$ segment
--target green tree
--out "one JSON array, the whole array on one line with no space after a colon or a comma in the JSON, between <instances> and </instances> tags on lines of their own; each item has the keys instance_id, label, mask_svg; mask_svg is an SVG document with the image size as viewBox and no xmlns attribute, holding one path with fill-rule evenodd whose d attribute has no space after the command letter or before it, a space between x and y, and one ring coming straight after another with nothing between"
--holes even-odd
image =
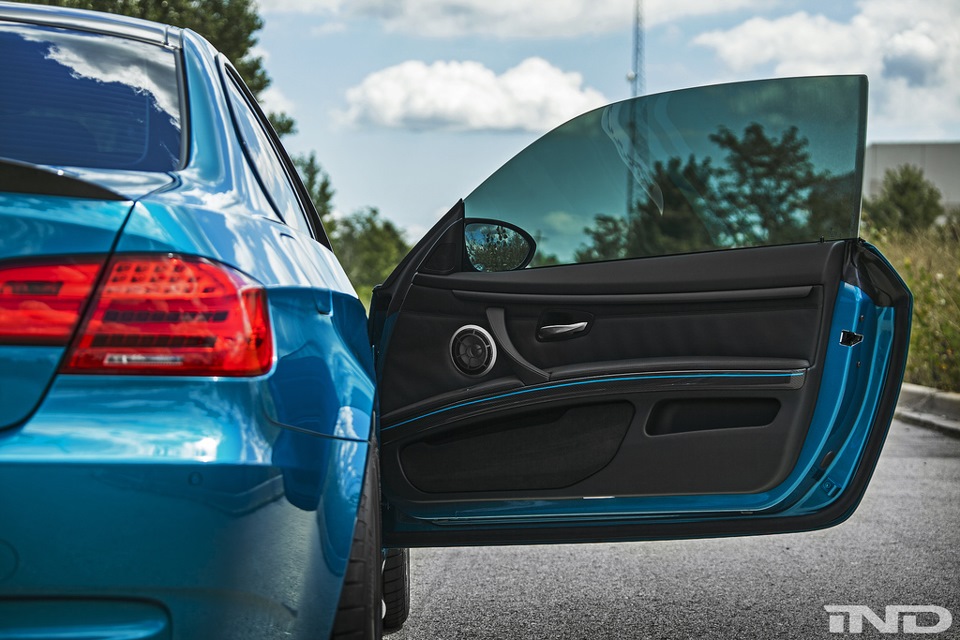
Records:
<instances>
[{"instance_id":1,"label":"green tree","mask_svg":"<svg viewBox=\"0 0 960 640\"><path fill-rule=\"evenodd\" d=\"M523 265L530 253L531 246L523 236L508 227L485 223L473 223L467 225L465 235L465 247L468 258L472 264L477 270L494 272L514 270Z\"/></svg>"},{"instance_id":2,"label":"green tree","mask_svg":"<svg viewBox=\"0 0 960 640\"><path fill-rule=\"evenodd\" d=\"M753 123L746 127L741 138L723 125L709 139L726 151L726 166L718 171L719 181L718 190L723 219L734 231L733 244L740 245L763 244L781 244L809 240L809 198L812 189L828 178L828 174L816 172L808 150L808 140L794 126L787 129L780 138L767 136L761 124Z\"/></svg>"},{"instance_id":3,"label":"green tree","mask_svg":"<svg viewBox=\"0 0 960 640\"><path fill-rule=\"evenodd\" d=\"M561 264L560 260L556 254L545 252L542 248L543 235L541 230L538 229L533 235L535 244L535 249L534 256L529 266L532 267L553 266Z\"/></svg>"},{"instance_id":4,"label":"green tree","mask_svg":"<svg viewBox=\"0 0 960 640\"><path fill-rule=\"evenodd\" d=\"M298 133L295 120L290 116L283 112L268 112L267 117L277 134L281 137Z\"/></svg>"},{"instance_id":5,"label":"green tree","mask_svg":"<svg viewBox=\"0 0 960 640\"><path fill-rule=\"evenodd\" d=\"M401 230L390 221L381 217L378 209L371 207L361 210L345 218L336 218L333 214L333 197L335 193L329 175L321 166L313 151L291 158L315 206L340 262L365 305L369 303L373 287L384 281L394 268L410 249Z\"/></svg>"},{"instance_id":6,"label":"green tree","mask_svg":"<svg viewBox=\"0 0 960 640\"><path fill-rule=\"evenodd\" d=\"M712 203L715 198L711 179L717 173L711 165L711 157L699 161L691 154L684 164L679 157L670 158L665 165L659 161L654 164L654 179L659 186L663 205L662 214L657 203L649 197L635 206L635 216L628 237L633 246L631 255L666 255L716 248L720 229L708 229L707 222L711 220Z\"/></svg>"},{"instance_id":7,"label":"green tree","mask_svg":"<svg viewBox=\"0 0 960 640\"><path fill-rule=\"evenodd\" d=\"M939 190L923 177L923 171L915 166L903 165L894 170L886 170L880 195L864 202L865 221L864 237L878 247L896 269L914 294L914 304L910 346L905 381L960 393L960 208L944 212Z\"/></svg>"},{"instance_id":8,"label":"green tree","mask_svg":"<svg viewBox=\"0 0 960 640\"><path fill-rule=\"evenodd\" d=\"M635 203L628 217L599 214L594 217L594 226L583 229L589 241L574 254L576 262L588 262L635 257L681 253L713 248L715 234L706 228L707 208L703 205L711 199L710 179L714 172L708 159L698 162L692 154L684 165L680 157L670 158L666 164L656 161L653 167L653 182L660 187L663 209L661 213L658 202L649 197Z\"/></svg>"},{"instance_id":9,"label":"green tree","mask_svg":"<svg viewBox=\"0 0 960 640\"><path fill-rule=\"evenodd\" d=\"M293 157L292 160L313 202L328 233L333 234L336 220L332 217L333 198L334 191L328 174L318 162L315 152L308 153Z\"/></svg>"},{"instance_id":10,"label":"green tree","mask_svg":"<svg viewBox=\"0 0 960 640\"><path fill-rule=\"evenodd\" d=\"M337 219L333 214L333 202L334 190L329 176L318 161L315 152L294 156L293 161L316 208L326 231L331 240L339 260L357 291L362 303L369 304L373 287L384 281L410 249L401 230L390 221L381 217L379 211L371 206L344 218Z\"/></svg>"},{"instance_id":11,"label":"green tree","mask_svg":"<svg viewBox=\"0 0 960 640\"><path fill-rule=\"evenodd\" d=\"M924 177L922 168L907 164L885 171L880 194L874 199L866 199L863 206L869 226L878 229L917 231L928 229L941 216L946 213L941 201L942 195L935 185Z\"/></svg>"},{"instance_id":12,"label":"green tree","mask_svg":"<svg viewBox=\"0 0 960 640\"><path fill-rule=\"evenodd\" d=\"M188 28L204 36L231 61L255 96L259 96L271 83L260 56L253 55L251 51L258 41L256 34L264 25L258 14L255 0L17 0L41 4L113 13ZM283 112L267 114L279 135L293 134L296 130L295 121Z\"/></svg>"},{"instance_id":13,"label":"green tree","mask_svg":"<svg viewBox=\"0 0 960 640\"><path fill-rule=\"evenodd\" d=\"M699 160L691 154L684 163L680 156L654 162L652 179L663 201L645 195L632 206L626 216L596 214L593 226L583 229L588 241L575 253L575 259L580 262L683 253L741 246L782 244L811 241L820 237L843 238L854 234L854 208L859 202L859 192L853 185L853 173L835 176L827 171L818 171L810 158L809 141L794 127L785 130L780 137L768 136L761 125L754 123L747 126L741 136L722 126L709 137L724 155L722 164L714 165L714 156Z\"/></svg>"},{"instance_id":14,"label":"green tree","mask_svg":"<svg viewBox=\"0 0 960 640\"><path fill-rule=\"evenodd\" d=\"M340 261L364 304L369 304L373 287L384 281L410 249L401 230L390 221L381 217L379 211L373 207L368 207L349 216L338 220L332 238Z\"/></svg>"},{"instance_id":15,"label":"green tree","mask_svg":"<svg viewBox=\"0 0 960 640\"><path fill-rule=\"evenodd\" d=\"M575 262L592 262L632 257L628 245L630 222L625 218L618 216L606 214L595 214L593 226L584 228L584 232L589 239L588 243L576 251L574 258Z\"/></svg>"},{"instance_id":16,"label":"green tree","mask_svg":"<svg viewBox=\"0 0 960 640\"><path fill-rule=\"evenodd\" d=\"M545 253L537 249L529 266L534 268L538 267L559 265L561 263L557 255L552 253Z\"/></svg>"}]
</instances>

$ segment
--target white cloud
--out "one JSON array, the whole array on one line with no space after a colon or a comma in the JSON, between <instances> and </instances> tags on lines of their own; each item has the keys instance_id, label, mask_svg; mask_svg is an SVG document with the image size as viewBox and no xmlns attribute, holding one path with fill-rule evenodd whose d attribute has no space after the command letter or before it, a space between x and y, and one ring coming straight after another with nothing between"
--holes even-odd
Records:
<instances>
[{"instance_id":1,"label":"white cloud","mask_svg":"<svg viewBox=\"0 0 960 640\"><path fill-rule=\"evenodd\" d=\"M51 40L46 36L13 30L15 34L23 39L42 44L48 48L45 57L70 69L71 75L95 80L104 83L121 83L138 92L143 92L152 96L157 108L168 115L175 126L180 127L179 99L166 60L155 59L153 45L131 41L125 46L140 50L142 64L130 64L127 57L117 55L113 44L75 32L64 31ZM10 31L6 25L0 24L0 31Z\"/></svg>"},{"instance_id":2,"label":"white cloud","mask_svg":"<svg viewBox=\"0 0 960 640\"><path fill-rule=\"evenodd\" d=\"M822 16L811 16L803 11L792 15L772 20L764 18L753 18L730 30L708 32L695 37L695 43L713 48L724 62L737 72L747 71L757 66L773 62L777 63L777 73L805 73L807 69L823 72L835 72L862 71L870 55L865 40L874 40L875 34L858 33L858 38L850 38L851 26L833 22Z\"/></svg>"},{"instance_id":3,"label":"white cloud","mask_svg":"<svg viewBox=\"0 0 960 640\"><path fill-rule=\"evenodd\" d=\"M314 36L324 36L332 34L339 33L346 31L348 27L346 23L341 21L329 21L313 27L310 30L310 34Z\"/></svg>"},{"instance_id":4,"label":"white cloud","mask_svg":"<svg viewBox=\"0 0 960 640\"><path fill-rule=\"evenodd\" d=\"M274 85L272 85L260 93L258 100L262 108L266 112L282 112L292 116L296 110L295 103L289 98L279 89Z\"/></svg>"},{"instance_id":5,"label":"white cloud","mask_svg":"<svg viewBox=\"0 0 960 640\"><path fill-rule=\"evenodd\" d=\"M271 55L269 51L265 49L262 45L258 43L253 46L249 51L249 57L254 58L258 57L262 59L264 65L268 65Z\"/></svg>"},{"instance_id":6,"label":"white cloud","mask_svg":"<svg viewBox=\"0 0 960 640\"><path fill-rule=\"evenodd\" d=\"M960 124L960 15L960 4L953 0L929 0L922 3L910 3L899 0L861 0L859 12L846 23L802 12L775 19L753 18L729 30L710 31L697 37L695 43L711 48L734 72L743 73L771 65L776 76L809 75L840 73L866 73L871 81L871 130L885 132L886 137L941 137L949 124Z\"/></svg>"},{"instance_id":7,"label":"white cloud","mask_svg":"<svg viewBox=\"0 0 960 640\"><path fill-rule=\"evenodd\" d=\"M548 4L542 0L354 0L347 2L335 0L260 0L264 13L295 12L373 18L381 21L387 30L429 37L461 37L467 35L478 35L508 38L534 38L571 37L620 31L632 24L634 3L629 0L551 0ZM719 0L708 2L701 0L648 0L645 4L645 24L652 26L690 17L712 15L772 4L770 0Z\"/></svg>"},{"instance_id":8,"label":"white cloud","mask_svg":"<svg viewBox=\"0 0 960 640\"><path fill-rule=\"evenodd\" d=\"M289 13L316 14L331 13L339 10L342 4L342 0L257 0L258 7L263 14L278 13Z\"/></svg>"},{"instance_id":9,"label":"white cloud","mask_svg":"<svg viewBox=\"0 0 960 640\"><path fill-rule=\"evenodd\" d=\"M373 73L347 92L348 109L341 116L350 124L419 130L434 129L465 131L545 131L581 113L606 103L604 96L594 89L584 86L580 73L561 71L542 58L532 57L499 75L477 62L442 61L429 64L419 61L408 61Z\"/></svg>"}]
</instances>

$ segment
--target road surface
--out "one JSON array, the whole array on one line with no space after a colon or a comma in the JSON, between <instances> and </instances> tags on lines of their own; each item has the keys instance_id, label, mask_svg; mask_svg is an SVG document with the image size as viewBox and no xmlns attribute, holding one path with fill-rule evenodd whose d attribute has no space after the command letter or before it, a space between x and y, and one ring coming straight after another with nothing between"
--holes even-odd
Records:
<instances>
[{"instance_id":1,"label":"road surface","mask_svg":"<svg viewBox=\"0 0 960 640\"><path fill-rule=\"evenodd\" d=\"M748 538L671 542L412 550L412 613L403 631L390 636L391 640L522 639L665 639L840 638L848 635L830 633L824 604L866 605L883 617L886 605L935 605L951 611L955 622L948 630L925 638L960 638L960 440L898 422L893 425L873 479L858 511L845 523L827 531ZM913 635L881 634L867 621L860 638L919 637ZM937 625L935 614L921 614L920 626Z\"/></svg>"}]
</instances>

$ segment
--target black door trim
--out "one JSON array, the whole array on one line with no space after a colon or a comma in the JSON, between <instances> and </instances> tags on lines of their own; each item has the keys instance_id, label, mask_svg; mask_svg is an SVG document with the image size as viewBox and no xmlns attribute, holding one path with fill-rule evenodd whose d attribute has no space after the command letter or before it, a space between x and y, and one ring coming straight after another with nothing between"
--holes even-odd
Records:
<instances>
[{"instance_id":1,"label":"black door trim","mask_svg":"<svg viewBox=\"0 0 960 640\"><path fill-rule=\"evenodd\" d=\"M769 300L798 299L808 297L814 286L805 286L740 290L708 291L681 293L636 294L578 294L577 295L500 293L454 289L453 294L458 298L469 301L494 302L506 305L512 303L535 304L568 304L572 305L671 304L713 302L739 302Z\"/></svg>"}]
</instances>

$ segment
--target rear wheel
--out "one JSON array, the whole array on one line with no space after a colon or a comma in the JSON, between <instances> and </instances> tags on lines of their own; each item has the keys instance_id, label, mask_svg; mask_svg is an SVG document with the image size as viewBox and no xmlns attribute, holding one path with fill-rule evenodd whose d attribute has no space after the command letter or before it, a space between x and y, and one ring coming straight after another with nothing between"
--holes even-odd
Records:
<instances>
[{"instance_id":1,"label":"rear wheel","mask_svg":"<svg viewBox=\"0 0 960 640\"><path fill-rule=\"evenodd\" d=\"M409 614L410 603L409 562L409 549L403 548L392 548L386 550L383 572L383 598L385 609L383 620L383 633L390 633L401 629Z\"/></svg>"},{"instance_id":2,"label":"rear wheel","mask_svg":"<svg viewBox=\"0 0 960 640\"><path fill-rule=\"evenodd\" d=\"M381 573L382 566L378 455L375 447L371 444L349 559L331 636L332 640L379 640L382 636L382 621L383 611Z\"/></svg>"}]
</instances>

